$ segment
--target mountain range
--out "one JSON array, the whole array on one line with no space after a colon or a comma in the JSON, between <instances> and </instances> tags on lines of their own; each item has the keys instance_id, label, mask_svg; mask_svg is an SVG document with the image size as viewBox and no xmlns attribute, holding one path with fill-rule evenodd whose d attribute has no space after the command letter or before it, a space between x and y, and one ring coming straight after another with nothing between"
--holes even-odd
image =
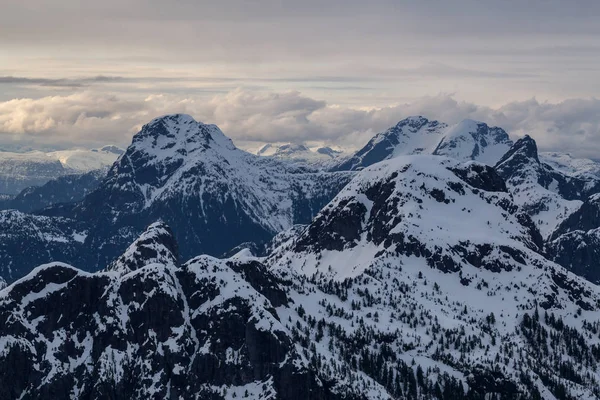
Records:
<instances>
[{"instance_id":1,"label":"mountain range","mask_svg":"<svg viewBox=\"0 0 600 400\"><path fill-rule=\"evenodd\" d=\"M88 192L42 203L25 211L0 211L0 276L9 284L0 295L0 367L0 398L227 399L589 399L600 398L600 272L597 267L600 254L600 180L592 160L575 160L568 155L539 153L535 141L527 136L513 142L503 129L469 120L453 125L412 116L374 137L353 155L328 156L328 163L274 153L259 156L237 149L219 128L177 113L152 120L133 137L132 143ZM306 151L290 145L289 153Z\"/></svg>"}]
</instances>

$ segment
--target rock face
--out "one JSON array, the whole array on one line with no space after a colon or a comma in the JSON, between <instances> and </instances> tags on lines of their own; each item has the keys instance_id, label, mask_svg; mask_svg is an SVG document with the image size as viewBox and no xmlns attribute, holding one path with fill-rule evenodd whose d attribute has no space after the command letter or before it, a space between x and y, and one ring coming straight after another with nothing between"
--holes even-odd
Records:
<instances>
[{"instance_id":1,"label":"rock face","mask_svg":"<svg viewBox=\"0 0 600 400\"><path fill-rule=\"evenodd\" d=\"M571 271L597 284L600 282L600 195L596 194L589 197L581 206L564 220L552 234L547 244L548 256Z\"/></svg>"},{"instance_id":2,"label":"rock face","mask_svg":"<svg viewBox=\"0 0 600 400\"><path fill-rule=\"evenodd\" d=\"M289 300L281 284L258 262L226 261L205 256L196 258L183 265L177 264L173 246L174 239L165 225L155 224L133 246L138 250L125 254L110 271L90 275L65 264L56 263L42 266L0 293L0 318L5 321L0 328L0 398L5 399L45 399L66 398L93 399L159 399L170 398L223 399L232 397L298 399L336 399L336 395L315 376L276 313L275 307L287 307ZM157 258L154 250L168 252Z\"/></svg>"},{"instance_id":3,"label":"rock face","mask_svg":"<svg viewBox=\"0 0 600 400\"><path fill-rule=\"evenodd\" d=\"M493 166L511 146L512 142L505 131L496 127L489 127L486 123L469 120L465 120L452 126L436 121L431 121L421 116L406 118L386 131L378 134L368 142L366 146L349 158L336 165L332 170L359 170L381 161L403 155L424 154L431 154L451 157L462 161L473 160L479 161Z\"/></svg>"}]
</instances>

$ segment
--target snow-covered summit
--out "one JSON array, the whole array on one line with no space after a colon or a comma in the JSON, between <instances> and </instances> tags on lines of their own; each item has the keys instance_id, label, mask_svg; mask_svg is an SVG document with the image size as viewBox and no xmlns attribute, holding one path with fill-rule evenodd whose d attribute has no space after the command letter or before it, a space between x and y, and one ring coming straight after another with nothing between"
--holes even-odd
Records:
<instances>
[{"instance_id":1,"label":"snow-covered summit","mask_svg":"<svg viewBox=\"0 0 600 400\"><path fill-rule=\"evenodd\" d=\"M128 153L144 152L159 159L174 158L182 158L193 152L206 150L210 147L217 147L231 151L236 149L232 141L223 134L219 128L215 125L198 122L188 114L171 114L154 119L142 127L141 131L134 136L131 145L128 149Z\"/></svg>"},{"instance_id":2,"label":"snow-covered summit","mask_svg":"<svg viewBox=\"0 0 600 400\"><path fill-rule=\"evenodd\" d=\"M463 161L472 160L479 161L493 166L511 146L512 142L505 131L497 127L491 127L482 122L470 120L464 120L454 125L450 125L437 121L431 121L421 116L413 116L402 120L387 130L376 135L361 149L351 157L339 163L333 170L359 170L375 163L402 155L423 154L430 154L446 156Z\"/></svg>"},{"instance_id":3,"label":"snow-covered summit","mask_svg":"<svg viewBox=\"0 0 600 400\"><path fill-rule=\"evenodd\" d=\"M506 181L515 203L523 208L534 220L544 237L548 238L561 222L581 206L582 202L591 194L600 190L600 179L589 175L583 176L576 176L564 173L540 161L537 145L534 139L529 136L525 136L517 141L505 155L500 159L495 168Z\"/></svg>"},{"instance_id":4,"label":"snow-covered summit","mask_svg":"<svg viewBox=\"0 0 600 400\"><path fill-rule=\"evenodd\" d=\"M509 150L513 143L510 139L508 134L502 129L497 127L491 127L482 122L466 119L457 124L450 127L446 130L443 137L436 147L432 154L437 155L443 155L460 160L476 160L492 166Z\"/></svg>"}]
</instances>

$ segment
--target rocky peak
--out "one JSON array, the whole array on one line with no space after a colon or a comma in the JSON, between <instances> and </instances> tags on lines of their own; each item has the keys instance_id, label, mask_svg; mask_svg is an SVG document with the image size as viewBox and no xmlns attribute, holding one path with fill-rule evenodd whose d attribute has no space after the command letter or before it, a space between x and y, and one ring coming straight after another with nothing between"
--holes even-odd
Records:
<instances>
[{"instance_id":1,"label":"rocky peak","mask_svg":"<svg viewBox=\"0 0 600 400\"><path fill-rule=\"evenodd\" d=\"M107 270L125 273L139 269L150 264L158 264L174 266L179 266L179 260L178 247L174 236L170 228L164 223L159 221L150 225L140 236L135 242L131 244L124 254L110 264Z\"/></svg>"},{"instance_id":2,"label":"rocky peak","mask_svg":"<svg viewBox=\"0 0 600 400\"><path fill-rule=\"evenodd\" d=\"M518 164L535 162L535 163L539 164L538 151L536 141L528 135L518 140L498 162L496 165L496 169L502 169L511 164L513 165Z\"/></svg>"},{"instance_id":3,"label":"rocky peak","mask_svg":"<svg viewBox=\"0 0 600 400\"><path fill-rule=\"evenodd\" d=\"M422 116L410 116L400 121L396 124L396 128L400 128L407 127L417 130L421 128L426 124L430 122L428 119ZM438 122L436 121L432 121L433 123Z\"/></svg>"},{"instance_id":4,"label":"rocky peak","mask_svg":"<svg viewBox=\"0 0 600 400\"><path fill-rule=\"evenodd\" d=\"M231 150L235 149L231 140L224 135L216 125L200 123L190 116L185 114L173 114L157 118L142 127L139 133L133 137L132 144L127 150L126 155L138 152L145 153L157 158L181 157L198 150L206 150L210 148L222 147Z\"/></svg>"}]
</instances>

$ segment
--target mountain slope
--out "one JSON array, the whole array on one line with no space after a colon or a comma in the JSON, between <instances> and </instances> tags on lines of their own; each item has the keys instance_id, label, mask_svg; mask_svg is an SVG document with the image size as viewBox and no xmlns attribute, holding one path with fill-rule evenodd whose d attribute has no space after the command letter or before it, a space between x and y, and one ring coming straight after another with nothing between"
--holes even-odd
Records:
<instances>
[{"instance_id":1,"label":"mountain slope","mask_svg":"<svg viewBox=\"0 0 600 400\"><path fill-rule=\"evenodd\" d=\"M89 274L63 264L44 265L0 292L0 318L8 323L0 326L0 381L13 383L0 386L0 398L111 398L120 399L167 398L397 399L549 399L598 398L600 372L592 367L600 362L599 327L600 289L541 256L542 239L532 221L513 204L504 182L492 167L472 162L465 163L437 156L404 156L362 170L306 227L297 226L275 239L276 249L266 258L256 259L243 252L225 261L201 255L180 266L176 238L164 223L153 223L107 271Z\"/></svg>"},{"instance_id":2,"label":"mountain slope","mask_svg":"<svg viewBox=\"0 0 600 400\"><path fill-rule=\"evenodd\" d=\"M11 282L29 273L34 267L50 260L61 261L67 261L75 263L82 262L84 258L82 253L85 249L84 244L87 234L87 228L84 224L65 218L53 218L27 214L13 210L0 211L0 275L4 280Z\"/></svg>"},{"instance_id":3,"label":"mountain slope","mask_svg":"<svg viewBox=\"0 0 600 400\"><path fill-rule=\"evenodd\" d=\"M600 193L591 196L575 211L564 220L552 234L546 245L548 256L556 262L573 272L599 285L600 282Z\"/></svg>"},{"instance_id":4,"label":"mountain slope","mask_svg":"<svg viewBox=\"0 0 600 400\"><path fill-rule=\"evenodd\" d=\"M598 287L566 271L541 256L541 237L529 218L513 204L504 184L492 168L476 164L463 164L440 157L399 157L363 170L297 237L281 245L267 261L279 276L304 283L293 287L290 297L303 308L301 326L323 323L326 328L322 337L317 330L309 330L307 341L316 337L318 358L354 363L370 374L391 394L400 398L434 398L435 384L443 381L440 392L450 386L458 398L513 398L528 399L597 398L600 375L585 365L596 365L600 360L597 331L600 300ZM388 377L404 373L404 367L421 382L431 382L430 390L397 384ZM579 340L578 350L569 347Z\"/></svg>"},{"instance_id":5,"label":"mountain slope","mask_svg":"<svg viewBox=\"0 0 600 400\"><path fill-rule=\"evenodd\" d=\"M90 231L90 244L100 246L119 229L139 233L147 225L160 218L172 226L181 245L183 259L205 252L212 255L219 255L241 243L249 241L267 241L276 233L298 222L307 222L350 180L350 175L343 173L331 174L308 168L284 164L275 160L255 156L237 149L233 144L216 126L199 123L185 115L172 115L157 119L144 126L134 137L131 145L113 166L99 188L84 199L74 210L74 219L89 221L97 228ZM107 262L123 249L122 245L114 250L105 245ZM128 234L125 243L134 239Z\"/></svg>"},{"instance_id":6,"label":"mountain slope","mask_svg":"<svg viewBox=\"0 0 600 400\"><path fill-rule=\"evenodd\" d=\"M345 170L358 170L364 168L381 161L401 155L419 154L424 152L428 152L428 149L435 148L441 137L441 133L447 128L446 124L436 121L432 121L420 116L407 118L401 121L396 125L383 132L376 135L361 149L348 159L342 162L332 169L340 171Z\"/></svg>"},{"instance_id":7,"label":"mountain slope","mask_svg":"<svg viewBox=\"0 0 600 400\"><path fill-rule=\"evenodd\" d=\"M450 127L444 132L444 135L431 154L445 156L462 161L475 160L488 165L495 165L510 148L513 144L508 135L503 129L496 127L490 127L484 123L471 120L464 120L459 123Z\"/></svg>"}]
</instances>

